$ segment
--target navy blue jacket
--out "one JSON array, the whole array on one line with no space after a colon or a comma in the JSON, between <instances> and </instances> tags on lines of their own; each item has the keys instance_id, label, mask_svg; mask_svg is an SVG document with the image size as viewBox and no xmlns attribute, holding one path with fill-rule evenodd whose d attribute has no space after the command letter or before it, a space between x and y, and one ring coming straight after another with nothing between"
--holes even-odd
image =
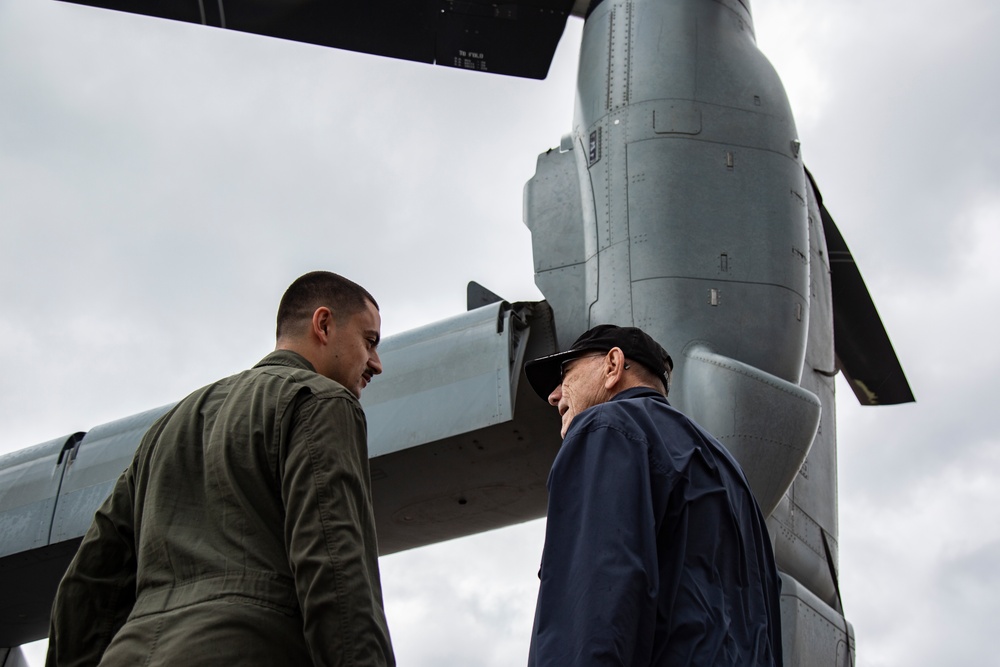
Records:
<instances>
[{"instance_id":1,"label":"navy blue jacket","mask_svg":"<svg viewBox=\"0 0 1000 667\"><path fill-rule=\"evenodd\" d=\"M720 443L649 388L632 388L575 416L550 472L548 516L540 574L541 579L529 657L529 667L565 667L597 665L652 666L781 666L780 584L764 519L738 464Z\"/></svg>"}]
</instances>

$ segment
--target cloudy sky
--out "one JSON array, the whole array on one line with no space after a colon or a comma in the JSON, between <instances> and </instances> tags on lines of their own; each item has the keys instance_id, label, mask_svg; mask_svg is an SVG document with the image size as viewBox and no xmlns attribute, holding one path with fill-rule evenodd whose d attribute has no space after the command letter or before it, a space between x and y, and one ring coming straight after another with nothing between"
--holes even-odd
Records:
<instances>
[{"instance_id":1,"label":"cloudy sky","mask_svg":"<svg viewBox=\"0 0 1000 667\"><path fill-rule=\"evenodd\" d=\"M297 275L319 267L339 271L370 288L382 306L384 333L398 332L464 311L465 283L474 278L510 300L535 300L529 235L521 221L521 193L538 156L571 129L576 61L582 22L570 21L548 80L540 82L480 75L87 8L48 0L0 0L0 368L0 453L12 451L179 399L202 384L251 365L273 346L273 313L283 288ZM992 636L1000 607L1000 436L991 418L1000 368L996 308L1000 301L1000 125L995 120L1000 72L1000 6L993 0L904 0L816 2L753 0L758 42L783 77L797 120L804 157L859 264L919 402L914 405L861 409L844 382L839 384L841 567L844 604L856 632L859 665L995 665ZM541 521L381 559L387 610L400 665L422 667L523 664L527 651L543 525Z\"/></svg>"}]
</instances>

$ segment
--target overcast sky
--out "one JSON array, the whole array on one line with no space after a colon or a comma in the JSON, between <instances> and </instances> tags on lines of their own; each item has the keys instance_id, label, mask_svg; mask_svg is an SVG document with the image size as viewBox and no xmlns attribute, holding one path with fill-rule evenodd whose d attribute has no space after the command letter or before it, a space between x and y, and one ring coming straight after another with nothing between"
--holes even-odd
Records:
<instances>
[{"instance_id":1,"label":"overcast sky","mask_svg":"<svg viewBox=\"0 0 1000 667\"><path fill-rule=\"evenodd\" d=\"M42 0L0 0L0 368L0 453L13 451L179 399L198 386L251 365L273 347L273 317L280 294L293 278L316 267L338 271L367 286L381 303L385 335L463 312L466 281L475 279L509 300L536 300L529 235L521 220L522 187L534 171L536 157L571 129L576 64L582 21L570 21L548 79L542 82L468 73ZM996 308L1000 303L1000 125L995 121L1000 75L1000 6L993 0L904 0L816 2L753 0L758 43L782 76L796 117L804 158L862 271L919 402L901 407L860 408L844 382L838 381L841 581L845 610L856 631L858 662L868 666L996 665L994 637L1000 606L1000 438L992 418L1000 369ZM387 612L400 665L420 667L524 664L534 603L543 522L537 522L381 559Z\"/></svg>"}]
</instances>

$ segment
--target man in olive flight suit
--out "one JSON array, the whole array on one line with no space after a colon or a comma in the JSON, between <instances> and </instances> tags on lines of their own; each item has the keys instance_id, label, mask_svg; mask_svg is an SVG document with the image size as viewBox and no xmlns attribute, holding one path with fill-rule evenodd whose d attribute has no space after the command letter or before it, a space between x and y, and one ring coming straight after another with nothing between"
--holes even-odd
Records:
<instances>
[{"instance_id":1,"label":"man in olive flight suit","mask_svg":"<svg viewBox=\"0 0 1000 667\"><path fill-rule=\"evenodd\" d=\"M377 352L381 320L376 302L363 288L334 273L316 272L299 277L286 291L278 310L276 349L252 369L214 383L189 395L152 426L88 531L59 588L52 612L47 665L332 665L383 666L396 664L384 615L371 499L365 416L358 400L362 390L382 368Z\"/></svg>"}]
</instances>

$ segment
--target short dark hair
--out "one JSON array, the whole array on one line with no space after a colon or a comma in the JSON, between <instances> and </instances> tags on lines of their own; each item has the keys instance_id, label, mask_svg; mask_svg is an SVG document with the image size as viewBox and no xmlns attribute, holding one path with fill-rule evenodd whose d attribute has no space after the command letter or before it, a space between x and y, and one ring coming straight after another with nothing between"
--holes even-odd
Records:
<instances>
[{"instance_id":1,"label":"short dark hair","mask_svg":"<svg viewBox=\"0 0 1000 667\"><path fill-rule=\"evenodd\" d=\"M289 334L294 325L306 319L311 318L316 309L323 306L330 308L336 320L341 321L365 308L367 301L379 309L377 303L370 293L359 285L337 274L327 271L313 271L298 278L287 288L279 304L277 318L276 337L280 339L284 335Z\"/></svg>"}]
</instances>

